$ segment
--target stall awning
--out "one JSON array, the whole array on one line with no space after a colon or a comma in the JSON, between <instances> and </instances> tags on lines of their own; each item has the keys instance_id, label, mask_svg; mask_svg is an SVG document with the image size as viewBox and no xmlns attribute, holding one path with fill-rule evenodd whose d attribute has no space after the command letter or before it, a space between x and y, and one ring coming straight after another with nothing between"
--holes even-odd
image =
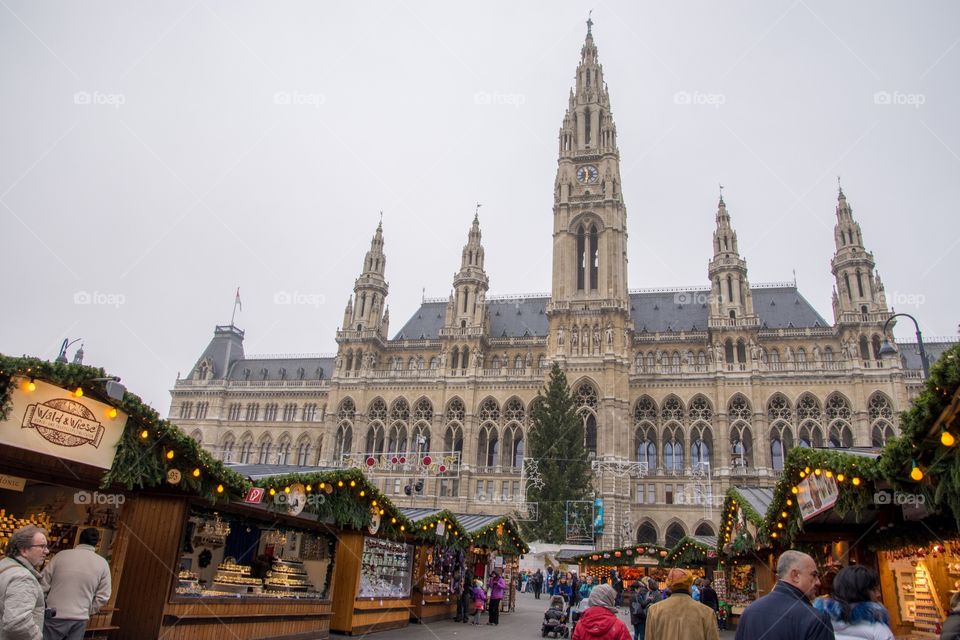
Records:
<instances>
[{"instance_id":1,"label":"stall awning","mask_svg":"<svg viewBox=\"0 0 960 640\"><path fill-rule=\"evenodd\" d=\"M304 474L336 470L332 467L305 466L295 465L263 464L226 464L228 468L252 480L257 480L262 478L287 475L290 474Z\"/></svg>"},{"instance_id":2,"label":"stall awning","mask_svg":"<svg viewBox=\"0 0 960 640\"><path fill-rule=\"evenodd\" d=\"M716 540L710 536L695 535L682 537L670 551L664 561L664 565L679 566L700 566L715 562L717 555L715 545Z\"/></svg>"},{"instance_id":3,"label":"stall awning","mask_svg":"<svg viewBox=\"0 0 960 640\"><path fill-rule=\"evenodd\" d=\"M457 520L467 533L472 544L478 547L494 549L501 553L515 555L529 553L529 547L523 540L513 519L506 515L470 514L454 514Z\"/></svg>"}]
</instances>

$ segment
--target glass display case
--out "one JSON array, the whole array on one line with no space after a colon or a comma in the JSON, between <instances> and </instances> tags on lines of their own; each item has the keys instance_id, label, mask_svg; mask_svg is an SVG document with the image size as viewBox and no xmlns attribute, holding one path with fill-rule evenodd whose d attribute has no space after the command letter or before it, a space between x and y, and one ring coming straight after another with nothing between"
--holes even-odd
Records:
<instances>
[{"instance_id":1,"label":"glass display case","mask_svg":"<svg viewBox=\"0 0 960 640\"><path fill-rule=\"evenodd\" d=\"M359 598L406 598L410 597L413 548L408 544L373 538L364 537L358 592Z\"/></svg>"}]
</instances>

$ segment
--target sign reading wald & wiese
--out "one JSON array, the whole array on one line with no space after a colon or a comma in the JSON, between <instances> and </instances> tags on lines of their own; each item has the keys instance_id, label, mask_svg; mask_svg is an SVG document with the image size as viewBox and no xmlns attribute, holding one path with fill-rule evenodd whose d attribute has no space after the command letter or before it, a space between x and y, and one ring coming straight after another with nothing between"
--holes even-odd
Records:
<instances>
[{"instance_id":1,"label":"sign reading wald & wiese","mask_svg":"<svg viewBox=\"0 0 960 640\"><path fill-rule=\"evenodd\" d=\"M105 469L110 469L127 420L127 415L111 406L83 396L79 397L64 389L44 382L17 378L12 396L12 409L7 420L0 422L0 443Z\"/></svg>"}]
</instances>

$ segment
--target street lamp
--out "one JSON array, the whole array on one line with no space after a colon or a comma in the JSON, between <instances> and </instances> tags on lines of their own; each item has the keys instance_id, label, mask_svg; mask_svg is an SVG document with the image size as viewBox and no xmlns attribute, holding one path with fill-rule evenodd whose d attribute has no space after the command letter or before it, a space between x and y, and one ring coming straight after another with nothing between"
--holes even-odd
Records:
<instances>
[{"instance_id":1,"label":"street lamp","mask_svg":"<svg viewBox=\"0 0 960 640\"><path fill-rule=\"evenodd\" d=\"M887 337L887 330L891 321L895 318L899 316L907 317L914 323L916 331L916 335L924 378L926 380L929 376L929 367L919 326L915 318L907 313L895 313L888 318L883 327L884 341L879 352L881 356L895 355L897 352Z\"/></svg>"},{"instance_id":2,"label":"street lamp","mask_svg":"<svg viewBox=\"0 0 960 640\"><path fill-rule=\"evenodd\" d=\"M83 339L81 337L70 342L69 338L65 338L62 344L58 355L54 362L67 364L68 360L66 354L67 350L69 346Z\"/></svg>"}]
</instances>

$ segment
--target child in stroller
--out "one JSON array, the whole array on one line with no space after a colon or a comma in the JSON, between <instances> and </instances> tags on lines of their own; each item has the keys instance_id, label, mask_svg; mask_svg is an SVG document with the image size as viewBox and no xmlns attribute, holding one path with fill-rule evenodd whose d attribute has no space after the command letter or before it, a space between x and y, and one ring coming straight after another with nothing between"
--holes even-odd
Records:
<instances>
[{"instance_id":1,"label":"child in stroller","mask_svg":"<svg viewBox=\"0 0 960 640\"><path fill-rule=\"evenodd\" d=\"M554 638L567 638L569 635L569 629L567 626L568 617L566 611L566 604L562 596L557 595L552 597L549 609L545 612L541 630L542 637L552 634Z\"/></svg>"}]
</instances>

